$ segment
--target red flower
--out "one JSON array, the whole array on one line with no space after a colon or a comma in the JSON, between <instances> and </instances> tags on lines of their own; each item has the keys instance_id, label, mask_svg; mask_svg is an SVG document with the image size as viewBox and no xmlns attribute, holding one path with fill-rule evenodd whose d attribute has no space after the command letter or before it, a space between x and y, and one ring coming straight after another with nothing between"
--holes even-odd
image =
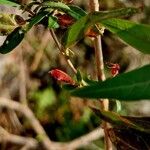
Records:
<instances>
[{"instance_id":1,"label":"red flower","mask_svg":"<svg viewBox=\"0 0 150 150\"><path fill-rule=\"evenodd\" d=\"M64 72L58 69L54 69L48 72L53 78L54 78L59 81L67 83L73 85L75 84L74 80L67 74Z\"/></svg>"},{"instance_id":2,"label":"red flower","mask_svg":"<svg viewBox=\"0 0 150 150\"><path fill-rule=\"evenodd\" d=\"M119 64L115 63L106 63L108 66L108 68L111 68L111 73L113 77L114 77L119 74L120 66Z\"/></svg>"}]
</instances>

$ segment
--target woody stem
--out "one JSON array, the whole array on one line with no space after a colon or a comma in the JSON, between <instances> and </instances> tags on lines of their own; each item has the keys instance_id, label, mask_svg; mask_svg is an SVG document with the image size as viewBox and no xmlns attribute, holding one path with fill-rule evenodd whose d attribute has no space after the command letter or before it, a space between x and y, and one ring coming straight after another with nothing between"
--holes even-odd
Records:
<instances>
[{"instance_id":1,"label":"woody stem","mask_svg":"<svg viewBox=\"0 0 150 150\"><path fill-rule=\"evenodd\" d=\"M103 81L105 80L104 68L103 55L102 50L101 35L99 35L95 37L94 40L95 57L95 58L97 70L97 76L98 80ZM107 130L108 132L108 124L107 122L103 122L103 126L105 135L105 150L112 150L112 144L109 138L108 134ZM99 1L97 0L90 0L89 2L90 10L93 11L99 11ZM108 99L102 99L100 100L101 106L102 109L107 111L108 109L109 111L109 103Z\"/></svg>"}]
</instances>

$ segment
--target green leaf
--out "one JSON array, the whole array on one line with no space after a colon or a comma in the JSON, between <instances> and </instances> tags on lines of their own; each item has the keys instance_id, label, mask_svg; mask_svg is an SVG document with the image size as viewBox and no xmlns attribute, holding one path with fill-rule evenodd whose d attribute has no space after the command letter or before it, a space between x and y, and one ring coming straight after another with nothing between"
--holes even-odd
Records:
<instances>
[{"instance_id":1,"label":"green leaf","mask_svg":"<svg viewBox=\"0 0 150 150\"><path fill-rule=\"evenodd\" d=\"M90 98L110 98L129 101L133 100L150 99L150 65L147 65L139 69L134 70L130 72L121 74L113 78L107 80L103 82L98 82L92 83L92 85L81 88L79 88L71 92L72 95L74 96Z\"/></svg>"},{"instance_id":2,"label":"green leaf","mask_svg":"<svg viewBox=\"0 0 150 150\"><path fill-rule=\"evenodd\" d=\"M62 10L74 18L77 19L77 20L86 15L86 12L84 10L77 6L73 5L69 5L69 6L61 2L44 2L43 5L43 7L51 8L58 9Z\"/></svg>"},{"instance_id":3,"label":"green leaf","mask_svg":"<svg viewBox=\"0 0 150 150\"><path fill-rule=\"evenodd\" d=\"M0 0L0 5L7 5L15 7L20 6L20 5L11 1L5 0Z\"/></svg>"},{"instance_id":4,"label":"green leaf","mask_svg":"<svg viewBox=\"0 0 150 150\"><path fill-rule=\"evenodd\" d=\"M76 86L74 85L64 84L63 86L62 84L62 89L66 90L67 94L69 90L72 90L76 88Z\"/></svg>"},{"instance_id":5,"label":"green leaf","mask_svg":"<svg viewBox=\"0 0 150 150\"><path fill-rule=\"evenodd\" d=\"M138 119L136 120L140 119L136 117L131 117L132 119L132 121L130 121L130 117L122 116L121 116L114 112L108 111L100 110L96 108L92 108L92 109L99 117L105 121L110 123L113 127L129 128L130 128L138 130L144 132L150 132L150 128L145 128L145 126L137 124L136 122L133 122L133 118L134 118L134 120Z\"/></svg>"},{"instance_id":6,"label":"green leaf","mask_svg":"<svg viewBox=\"0 0 150 150\"><path fill-rule=\"evenodd\" d=\"M50 12L44 12L46 11L38 13L35 17L32 18L28 26L28 30L32 28L33 26L37 24L45 18L49 13Z\"/></svg>"},{"instance_id":7,"label":"green leaf","mask_svg":"<svg viewBox=\"0 0 150 150\"><path fill-rule=\"evenodd\" d=\"M3 13L0 13L0 35L8 35L10 33L18 26L14 19L13 19L12 15Z\"/></svg>"},{"instance_id":8,"label":"green leaf","mask_svg":"<svg viewBox=\"0 0 150 150\"><path fill-rule=\"evenodd\" d=\"M78 20L79 19L87 14L84 10L77 6L73 5L69 5L70 9L70 10L67 11L67 15L68 14L74 18Z\"/></svg>"},{"instance_id":9,"label":"green leaf","mask_svg":"<svg viewBox=\"0 0 150 150\"><path fill-rule=\"evenodd\" d=\"M57 22L57 18L53 17L54 16L49 16L48 22L48 26L50 29L53 28L59 28L59 24Z\"/></svg>"},{"instance_id":10,"label":"green leaf","mask_svg":"<svg viewBox=\"0 0 150 150\"><path fill-rule=\"evenodd\" d=\"M69 28L63 39L63 42L62 42L66 48L69 47L74 44L78 41L84 37L84 33L85 33L89 26L93 26L95 24L100 22L105 19L124 16L129 16L137 12L138 10L134 8L121 8L123 9L119 9L110 11L94 12L91 13L86 15L81 18Z\"/></svg>"},{"instance_id":11,"label":"green leaf","mask_svg":"<svg viewBox=\"0 0 150 150\"><path fill-rule=\"evenodd\" d=\"M43 7L51 7L52 8L66 10L70 10L70 8L65 4L61 2L43 2L42 6L43 4Z\"/></svg>"},{"instance_id":12,"label":"green leaf","mask_svg":"<svg viewBox=\"0 0 150 150\"><path fill-rule=\"evenodd\" d=\"M17 27L12 33L8 35L2 46L0 48L0 53L5 54L11 51L17 46L18 46L23 39L24 37L24 32L21 27Z\"/></svg>"},{"instance_id":13,"label":"green leaf","mask_svg":"<svg viewBox=\"0 0 150 150\"><path fill-rule=\"evenodd\" d=\"M76 23L72 25L63 37L62 42L65 48L67 48L74 44L76 44L76 42L77 42L81 39L82 39L84 35L84 31L87 23L88 23L88 16L84 16L86 17L83 17L76 22Z\"/></svg>"},{"instance_id":14,"label":"green leaf","mask_svg":"<svg viewBox=\"0 0 150 150\"><path fill-rule=\"evenodd\" d=\"M130 128L140 131L150 133L150 117L135 117L121 116L118 114L114 112L101 110L92 107L92 110L103 120L110 123L113 127L126 128Z\"/></svg>"},{"instance_id":15,"label":"green leaf","mask_svg":"<svg viewBox=\"0 0 150 150\"><path fill-rule=\"evenodd\" d=\"M92 109L99 117L105 121L110 123L113 128L111 128L107 129L108 136L109 136L113 144L115 145L118 150L122 150L126 149L131 150L140 150L144 149L145 150L149 150L150 146L149 144L150 142L150 117L135 117L121 116L113 112L107 111L103 111L96 108L92 108Z\"/></svg>"},{"instance_id":16,"label":"green leaf","mask_svg":"<svg viewBox=\"0 0 150 150\"><path fill-rule=\"evenodd\" d=\"M77 70L77 71L76 77L78 82L79 84L82 80L82 76L80 70Z\"/></svg>"},{"instance_id":17,"label":"green leaf","mask_svg":"<svg viewBox=\"0 0 150 150\"><path fill-rule=\"evenodd\" d=\"M101 24L107 29L111 32L115 34L121 38L124 41L135 48L144 53L149 53L150 55L150 26L148 25L134 23L126 20L111 18L113 19L109 19L101 21Z\"/></svg>"}]
</instances>

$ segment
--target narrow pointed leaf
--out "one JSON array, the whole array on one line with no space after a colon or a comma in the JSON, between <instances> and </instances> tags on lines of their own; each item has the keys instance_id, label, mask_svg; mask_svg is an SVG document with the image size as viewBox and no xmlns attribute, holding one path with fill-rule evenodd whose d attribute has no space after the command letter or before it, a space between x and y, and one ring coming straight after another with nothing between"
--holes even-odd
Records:
<instances>
[{"instance_id":1,"label":"narrow pointed leaf","mask_svg":"<svg viewBox=\"0 0 150 150\"><path fill-rule=\"evenodd\" d=\"M86 17L83 17L80 19L68 29L66 33L63 37L62 42L65 48L69 47L75 44L77 44L75 43L82 39L84 35L84 31L87 23L88 21L88 16L84 16Z\"/></svg>"},{"instance_id":2,"label":"narrow pointed leaf","mask_svg":"<svg viewBox=\"0 0 150 150\"><path fill-rule=\"evenodd\" d=\"M32 18L28 26L28 30L32 28L33 26L37 24L46 17L49 13L50 12L44 12L46 11L38 13L35 17Z\"/></svg>"},{"instance_id":3,"label":"narrow pointed leaf","mask_svg":"<svg viewBox=\"0 0 150 150\"><path fill-rule=\"evenodd\" d=\"M121 74L113 78L107 80L103 82L96 82L91 85L81 88L79 88L71 92L72 95L75 96L89 98L111 98L115 99L131 101L133 100L150 99L150 65L147 65L143 67L132 71L130 72Z\"/></svg>"},{"instance_id":4,"label":"narrow pointed leaf","mask_svg":"<svg viewBox=\"0 0 150 150\"><path fill-rule=\"evenodd\" d=\"M83 80L82 77L80 70L77 70L76 78L77 78L78 83L79 83Z\"/></svg>"},{"instance_id":5,"label":"narrow pointed leaf","mask_svg":"<svg viewBox=\"0 0 150 150\"><path fill-rule=\"evenodd\" d=\"M55 17L49 16L48 22L48 26L50 29L53 28L59 28L59 24L57 23L57 19Z\"/></svg>"},{"instance_id":6,"label":"narrow pointed leaf","mask_svg":"<svg viewBox=\"0 0 150 150\"><path fill-rule=\"evenodd\" d=\"M101 21L101 24L107 29L118 36L124 41L135 48L144 53L149 53L150 55L150 25L139 24L125 20L112 18L112 19L105 20Z\"/></svg>"},{"instance_id":7,"label":"narrow pointed leaf","mask_svg":"<svg viewBox=\"0 0 150 150\"><path fill-rule=\"evenodd\" d=\"M20 28L22 27L17 27L12 33L8 35L2 46L0 46L0 53L5 54L11 51L17 46L18 46L23 39L24 37L24 31Z\"/></svg>"},{"instance_id":8,"label":"narrow pointed leaf","mask_svg":"<svg viewBox=\"0 0 150 150\"><path fill-rule=\"evenodd\" d=\"M149 150L150 148L150 143L149 145L150 139L150 117L137 117L125 116L121 116L113 112L108 111L104 111L94 108L91 109L99 116L99 117L105 121L110 123L112 127L107 130L108 132L108 134L113 144L116 146L117 150L126 150L124 149L133 150L140 150L144 149L145 150Z\"/></svg>"},{"instance_id":9,"label":"narrow pointed leaf","mask_svg":"<svg viewBox=\"0 0 150 150\"><path fill-rule=\"evenodd\" d=\"M94 12L91 13L86 15L81 18L69 28L63 39L64 47L69 47L71 46L84 37L84 34L89 26L93 26L95 24L100 22L105 19L112 18L116 17L129 16L137 12L138 10L134 8L121 8L123 9L119 9L110 11Z\"/></svg>"},{"instance_id":10,"label":"narrow pointed leaf","mask_svg":"<svg viewBox=\"0 0 150 150\"><path fill-rule=\"evenodd\" d=\"M68 13L66 14L68 14L74 18L77 19L77 20L86 15L86 12L84 10L77 6L73 5L69 5L70 10L66 12Z\"/></svg>"},{"instance_id":11,"label":"narrow pointed leaf","mask_svg":"<svg viewBox=\"0 0 150 150\"><path fill-rule=\"evenodd\" d=\"M139 131L150 133L150 117L135 117L121 116L118 114L114 112L108 111L100 110L96 108L92 108L92 109L99 117L105 121L110 123L113 127L127 128L131 128Z\"/></svg>"},{"instance_id":12,"label":"narrow pointed leaf","mask_svg":"<svg viewBox=\"0 0 150 150\"><path fill-rule=\"evenodd\" d=\"M70 8L65 4L61 2L45 2L42 4L44 7L48 7L58 9L66 10L70 10Z\"/></svg>"}]
</instances>

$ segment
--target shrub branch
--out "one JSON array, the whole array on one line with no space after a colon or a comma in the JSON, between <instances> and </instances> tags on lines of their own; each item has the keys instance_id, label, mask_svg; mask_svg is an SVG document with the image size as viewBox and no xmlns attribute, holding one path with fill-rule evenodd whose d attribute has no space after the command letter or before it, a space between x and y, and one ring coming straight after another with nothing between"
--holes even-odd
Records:
<instances>
[{"instance_id":1,"label":"shrub branch","mask_svg":"<svg viewBox=\"0 0 150 150\"><path fill-rule=\"evenodd\" d=\"M99 35L95 37L94 40L95 57L95 58L97 70L97 76L98 80L103 81L105 80L104 68L103 55L102 50L101 35ZM112 150L112 144L108 136L107 130L108 128L108 124L105 122L103 122L103 126L105 134L105 150ZM89 2L90 10L93 11L99 11L99 1L97 0L90 0ZM108 110L109 108L109 103L108 99L103 99L103 100L101 99L100 101L102 109L104 110Z\"/></svg>"}]
</instances>

